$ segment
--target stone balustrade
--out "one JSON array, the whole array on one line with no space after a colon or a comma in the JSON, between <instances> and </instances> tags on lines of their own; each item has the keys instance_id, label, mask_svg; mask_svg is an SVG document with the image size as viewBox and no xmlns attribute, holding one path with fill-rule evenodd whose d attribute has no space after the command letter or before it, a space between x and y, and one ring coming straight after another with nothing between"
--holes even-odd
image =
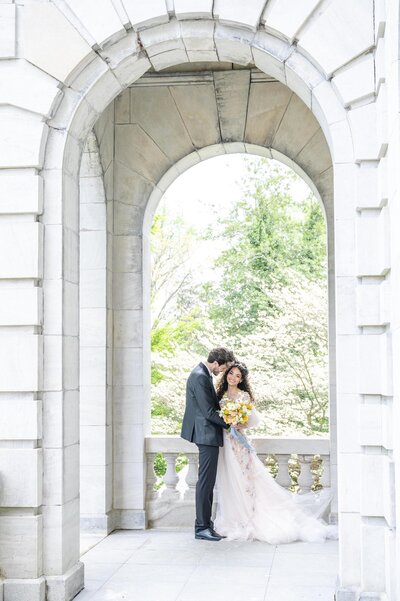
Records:
<instances>
[{"instance_id":1,"label":"stone balustrade","mask_svg":"<svg viewBox=\"0 0 400 601\"><path fill-rule=\"evenodd\" d=\"M192 525L194 520L194 510L195 488L197 480L198 456L197 446L176 436L149 436L145 440L147 468L146 491L146 504L149 527L175 527ZM280 485L290 488L293 492L317 490L323 487L330 487L330 439L312 438L269 438L255 435L252 440L258 456ZM163 477L157 477L153 468L158 454L163 455L166 465L166 471ZM185 467L179 471L176 470L177 459L183 455L188 459ZM217 502L218 491L216 491L215 498Z\"/></svg>"}]
</instances>

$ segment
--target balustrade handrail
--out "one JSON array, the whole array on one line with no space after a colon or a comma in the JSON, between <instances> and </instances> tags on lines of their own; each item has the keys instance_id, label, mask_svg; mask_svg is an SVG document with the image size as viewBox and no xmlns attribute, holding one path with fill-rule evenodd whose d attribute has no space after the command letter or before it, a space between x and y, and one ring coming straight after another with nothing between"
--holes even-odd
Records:
<instances>
[{"instance_id":1,"label":"balustrade handrail","mask_svg":"<svg viewBox=\"0 0 400 601\"><path fill-rule=\"evenodd\" d=\"M192 524L194 517L194 506L198 467L198 449L196 445L187 441L176 435L153 435L145 437L145 450L147 466L146 475L146 498L149 523L154 526L172 526L176 524ZM295 493L308 490L317 491L330 484L330 440L326 438L317 438L269 437L254 435L251 439L259 458L278 483ZM159 455L163 456L165 473L162 477L156 474L155 463ZM180 455L186 456L186 468L177 470L177 462Z\"/></svg>"},{"instance_id":2,"label":"balustrade handrail","mask_svg":"<svg viewBox=\"0 0 400 601\"><path fill-rule=\"evenodd\" d=\"M330 456L330 442L329 438L308 437L307 438L277 437L268 437L255 435L250 438L258 454L266 454L289 455L295 453L302 455L313 455ZM153 435L145 437L145 449L146 453L197 453L198 449L196 445L185 440L176 435Z\"/></svg>"}]
</instances>

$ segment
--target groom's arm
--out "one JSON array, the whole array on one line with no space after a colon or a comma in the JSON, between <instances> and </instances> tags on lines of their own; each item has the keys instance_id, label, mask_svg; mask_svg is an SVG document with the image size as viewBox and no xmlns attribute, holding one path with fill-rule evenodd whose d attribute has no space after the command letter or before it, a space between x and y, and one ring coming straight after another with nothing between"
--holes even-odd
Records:
<instances>
[{"instance_id":1,"label":"groom's arm","mask_svg":"<svg viewBox=\"0 0 400 601\"><path fill-rule=\"evenodd\" d=\"M194 395L201 412L206 419L224 428L228 429L229 427L219 415L217 410L210 404L210 383L206 377L200 377L194 384Z\"/></svg>"}]
</instances>

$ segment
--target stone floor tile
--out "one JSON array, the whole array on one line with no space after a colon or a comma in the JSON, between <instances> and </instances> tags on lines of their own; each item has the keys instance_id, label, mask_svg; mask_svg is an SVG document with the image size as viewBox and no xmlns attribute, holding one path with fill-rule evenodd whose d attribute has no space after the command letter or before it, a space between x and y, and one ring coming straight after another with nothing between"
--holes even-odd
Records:
<instances>
[{"instance_id":1,"label":"stone floor tile","mask_svg":"<svg viewBox=\"0 0 400 601\"><path fill-rule=\"evenodd\" d=\"M85 553L90 549L92 548L104 539L105 539L105 535L100 535L85 533L81 533L80 542L80 551L81 555Z\"/></svg>"},{"instance_id":2,"label":"stone floor tile","mask_svg":"<svg viewBox=\"0 0 400 601\"><path fill-rule=\"evenodd\" d=\"M116 563L85 562L85 582L87 578L90 581L101 581L103 585L108 579L112 577L114 573L120 569L120 564Z\"/></svg>"},{"instance_id":3,"label":"stone floor tile","mask_svg":"<svg viewBox=\"0 0 400 601\"><path fill-rule=\"evenodd\" d=\"M150 582L140 584L140 588L136 583L124 581L116 582L111 584L107 583L96 592L90 599L90 601L176 601L182 588L182 583L158 583L156 580L156 574Z\"/></svg>"},{"instance_id":4,"label":"stone floor tile","mask_svg":"<svg viewBox=\"0 0 400 601\"><path fill-rule=\"evenodd\" d=\"M297 585L289 586L269 584L267 590L265 601L333 601L335 589L330 587L308 586L301 586Z\"/></svg>"},{"instance_id":5,"label":"stone floor tile","mask_svg":"<svg viewBox=\"0 0 400 601\"><path fill-rule=\"evenodd\" d=\"M194 540L192 531L170 531L148 530L139 532L117 531L90 549L82 558L86 565L87 587L76 597L77 601L284 601L332 601L337 571L337 541L320 544L297 543L275 547L259 541L222 541L215 543Z\"/></svg>"},{"instance_id":6,"label":"stone floor tile","mask_svg":"<svg viewBox=\"0 0 400 601\"><path fill-rule=\"evenodd\" d=\"M103 585L105 581L99 580L91 580L85 577L85 588L75 597L75 601L89 601L93 596Z\"/></svg>"},{"instance_id":7,"label":"stone floor tile","mask_svg":"<svg viewBox=\"0 0 400 601\"><path fill-rule=\"evenodd\" d=\"M215 566L198 566L193 572L189 579L188 583L202 587L206 584L212 587L236 589L234 588L245 583L250 583L254 586L266 587L269 576L269 569L262 567L257 567L235 566L233 570L228 566L218 565L218 561Z\"/></svg>"},{"instance_id":8,"label":"stone floor tile","mask_svg":"<svg viewBox=\"0 0 400 601\"><path fill-rule=\"evenodd\" d=\"M127 563L118 568L109 581L110 586L114 582L121 581L136 582L138 586L152 581L156 575L157 582L166 582L164 583L175 582L184 584L192 574L195 568L190 565L173 564L165 565L157 565L156 572L153 564L141 565L129 564Z\"/></svg>"},{"instance_id":9,"label":"stone floor tile","mask_svg":"<svg viewBox=\"0 0 400 601\"><path fill-rule=\"evenodd\" d=\"M188 565L196 565L199 563L205 552L203 549L187 550L176 549L166 550L162 548L141 548L133 552L127 563L132 564L170 565L175 565L179 564Z\"/></svg>"},{"instance_id":10,"label":"stone floor tile","mask_svg":"<svg viewBox=\"0 0 400 601\"><path fill-rule=\"evenodd\" d=\"M338 554L338 540L327 540L326 542L316 543L310 543L300 542L284 544L277 546L277 554L286 553L298 553L305 554L314 553L326 555L327 554Z\"/></svg>"},{"instance_id":11,"label":"stone floor tile","mask_svg":"<svg viewBox=\"0 0 400 601\"><path fill-rule=\"evenodd\" d=\"M232 548L223 553L219 549L212 549L206 550L200 561L200 565L207 565L242 566L264 567L264 568L269 570L271 568L275 552L273 548L249 550L251 548Z\"/></svg>"},{"instance_id":12,"label":"stone floor tile","mask_svg":"<svg viewBox=\"0 0 400 601\"><path fill-rule=\"evenodd\" d=\"M122 564L126 562L132 555L135 551L132 549L113 549L111 550L106 547L104 547L100 544L95 547L89 550L88 552L81 556L81 561L86 564L87 563L107 563Z\"/></svg>"},{"instance_id":13,"label":"stone floor tile","mask_svg":"<svg viewBox=\"0 0 400 601\"><path fill-rule=\"evenodd\" d=\"M216 584L211 578L211 581L207 580L200 585L198 582L189 581L184 587L176 601L264 601L266 589L266 585L257 585L250 582L238 581L234 575L225 574L225 582ZM232 580L229 579L231 576Z\"/></svg>"}]
</instances>

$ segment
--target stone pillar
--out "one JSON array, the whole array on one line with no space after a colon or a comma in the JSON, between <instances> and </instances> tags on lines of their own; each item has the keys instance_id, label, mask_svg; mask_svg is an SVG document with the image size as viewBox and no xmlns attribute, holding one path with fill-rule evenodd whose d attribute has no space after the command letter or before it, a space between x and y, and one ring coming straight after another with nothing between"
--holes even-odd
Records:
<instances>
[{"instance_id":1,"label":"stone pillar","mask_svg":"<svg viewBox=\"0 0 400 601\"><path fill-rule=\"evenodd\" d=\"M107 533L112 530L112 423L111 388L107 380L107 367L112 359L109 355L107 346L110 341L107 332L107 321L111 316L110 301L107 286L108 275L107 266L108 254L107 237L107 208L99 149L95 134L90 132L83 154L80 172L80 445L81 477L80 481L81 519L81 529L86 530L99 530Z\"/></svg>"},{"instance_id":2,"label":"stone pillar","mask_svg":"<svg viewBox=\"0 0 400 601\"><path fill-rule=\"evenodd\" d=\"M113 281L114 346L113 353L114 451L114 505L119 526L127 529L144 528L146 524L145 512L146 464L144 449L144 436L149 433L149 419L144 408L145 386L149 387L148 376L143 369L143 295L142 272L142 234L143 205L147 201L149 183L134 171L132 164L135 159L135 153L129 146L130 141L135 142L135 126L129 124L129 110L130 92L128 88L115 102L115 139Z\"/></svg>"},{"instance_id":3,"label":"stone pillar","mask_svg":"<svg viewBox=\"0 0 400 601\"><path fill-rule=\"evenodd\" d=\"M43 271L42 245L43 241L43 227L39 220L42 209L43 180L34 168L8 170L6 166L12 166L13 154L12 150L6 155L0 156L0 164L6 168L0 171L0 366L0 565L1 575L4 579L4 598L24 598L28 600L41 601L44 597L44 587L42 555L43 520L40 509L43 497L42 488L43 457L42 442L42 397L40 393L43 377L42 370L43 338L41 330L42 316L42 297L40 283ZM29 132L29 124L26 120L25 125ZM18 132L14 130L14 136L18 137ZM37 157L30 159L35 162Z\"/></svg>"},{"instance_id":4,"label":"stone pillar","mask_svg":"<svg viewBox=\"0 0 400 601\"><path fill-rule=\"evenodd\" d=\"M390 213L390 255L391 259L390 290L388 285L383 298L386 313L390 309L393 376L393 397L392 402L388 399L387 407L384 406L383 423L385 438L389 440L393 449L388 466L390 470L385 493L385 505L391 513L391 528L385 532L384 547L387 564L387 584L389 600L400 599L400 577L398 568L400 553L400 535L397 526L400 521L400 440L398 434L400 427L400 372L398 368L400 360L400 309L398 301L400 293L400 257L398 239L398 226L400 218L400 174L399 170L400 154L400 121L399 117L400 103L399 93L400 75L399 31L400 23L400 9L398 3L386 3L386 16L383 10L382 3L378 3L379 11L377 15L377 32L382 31L385 24L385 36L379 35L377 41L377 78L381 83L385 80L387 88L387 108L388 152L386 161L381 161L378 185L380 196L388 199L388 209Z\"/></svg>"},{"instance_id":5,"label":"stone pillar","mask_svg":"<svg viewBox=\"0 0 400 601\"><path fill-rule=\"evenodd\" d=\"M355 165L339 165L341 186L337 200L338 207L336 244L339 258L338 290L338 360L339 482L341 504L340 525L340 573L342 589L337 594L337 601L364 598L362 591L374 598L390 598L390 567L393 563L392 532L394 525L392 502L394 489L393 450L390 427L392 420L392 382L391 317L388 307L391 262L389 249L390 245L389 212L385 188L387 152L386 103L386 85L380 75L371 91L377 98L367 98L351 107L349 118L353 136ZM378 14L375 26L375 40L378 45L384 31ZM356 82L352 90L355 95L359 88ZM356 261L348 261L352 254Z\"/></svg>"},{"instance_id":6,"label":"stone pillar","mask_svg":"<svg viewBox=\"0 0 400 601\"><path fill-rule=\"evenodd\" d=\"M53 162L58 165L58 155L50 152L43 172L46 192L43 219L45 230L45 259L43 284L44 300L43 332L44 336L43 426L44 481L43 486L43 571L46 576L48 600L70 599L83 587L83 565L79 561L79 325L79 194L77 177L66 168L62 170L53 166ZM49 138L50 148L64 147L66 156L78 159L80 155L78 142L64 132L52 128Z\"/></svg>"}]
</instances>

